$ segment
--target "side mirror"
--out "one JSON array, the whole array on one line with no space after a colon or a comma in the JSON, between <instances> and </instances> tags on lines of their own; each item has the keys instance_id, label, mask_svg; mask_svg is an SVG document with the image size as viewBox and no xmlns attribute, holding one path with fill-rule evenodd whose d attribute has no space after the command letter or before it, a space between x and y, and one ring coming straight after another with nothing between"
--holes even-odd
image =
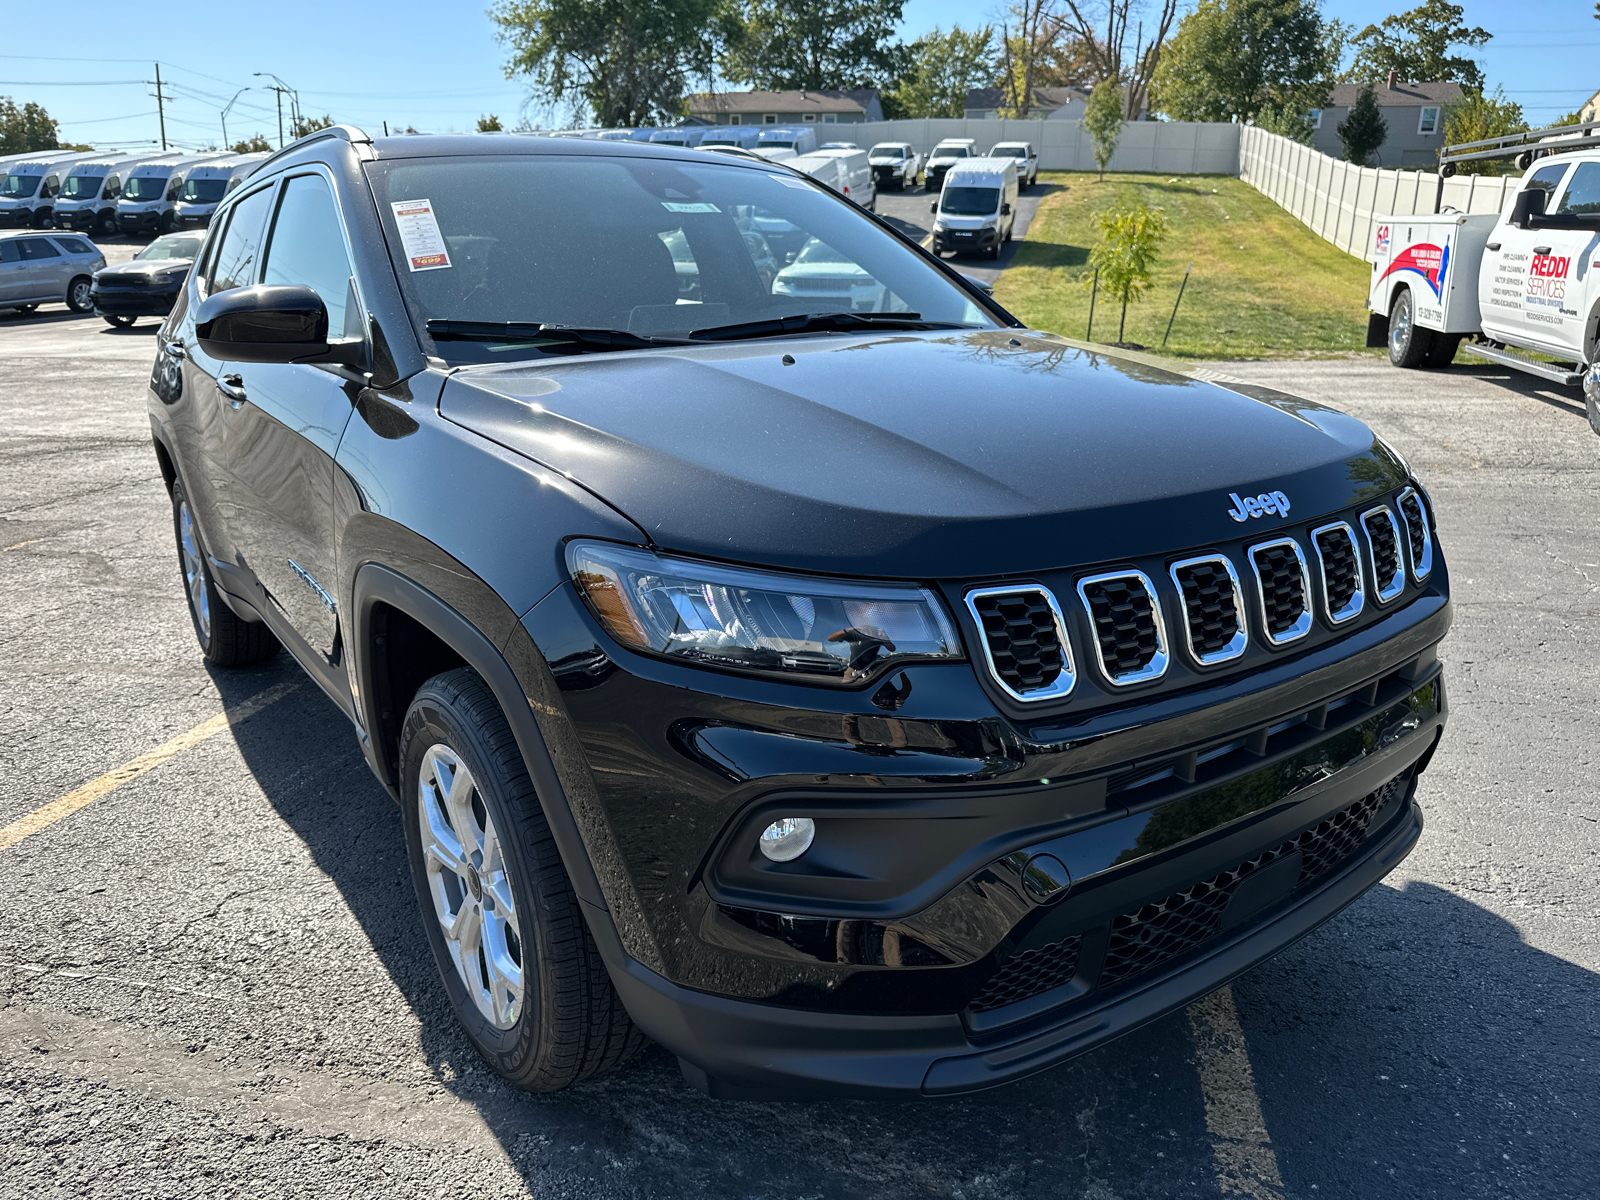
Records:
<instances>
[{"instance_id":1,"label":"side mirror","mask_svg":"<svg viewBox=\"0 0 1600 1200\"><path fill-rule=\"evenodd\" d=\"M259 285L222 291L207 298L196 312L196 334L202 351L215 360L246 363L320 363L364 367L365 344L358 339L328 341L328 313L322 300L313 289L302 285Z\"/></svg>"},{"instance_id":2,"label":"side mirror","mask_svg":"<svg viewBox=\"0 0 1600 1200\"><path fill-rule=\"evenodd\" d=\"M1510 223L1522 229L1530 229L1535 218L1543 216L1549 194L1543 188L1530 188L1516 194L1511 213Z\"/></svg>"},{"instance_id":3,"label":"side mirror","mask_svg":"<svg viewBox=\"0 0 1600 1200\"><path fill-rule=\"evenodd\" d=\"M937 212L938 206L938 201L936 200L931 202L930 201L929 212Z\"/></svg>"},{"instance_id":4,"label":"side mirror","mask_svg":"<svg viewBox=\"0 0 1600 1200\"><path fill-rule=\"evenodd\" d=\"M1003 203L1001 206L1001 215L1010 215L1012 210L1010 203Z\"/></svg>"},{"instance_id":5,"label":"side mirror","mask_svg":"<svg viewBox=\"0 0 1600 1200\"><path fill-rule=\"evenodd\" d=\"M994 286L990 283L970 275L962 274L961 277L966 283L988 295L992 296Z\"/></svg>"}]
</instances>

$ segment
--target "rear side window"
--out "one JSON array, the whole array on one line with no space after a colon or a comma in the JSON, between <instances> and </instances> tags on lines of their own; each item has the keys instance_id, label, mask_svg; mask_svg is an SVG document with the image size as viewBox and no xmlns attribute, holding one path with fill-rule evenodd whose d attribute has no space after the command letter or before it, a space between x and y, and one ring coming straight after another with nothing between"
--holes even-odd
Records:
<instances>
[{"instance_id":1,"label":"rear side window","mask_svg":"<svg viewBox=\"0 0 1600 1200\"><path fill-rule=\"evenodd\" d=\"M32 238L21 241L21 254L24 261L57 258L61 257L60 251L47 240L42 238Z\"/></svg>"},{"instance_id":2,"label":"rear side window","mask_svg":"<svg viewBox=\"0 0 1600 1200\"><path fill-rule=\"evenodd\" d=\"M231 211L227 229L221 242L210 281L210 292L218 292L254 283L260 259L266 218L273 189L267 187L240 200Z\"/></svg>"},{"instance_id":3,"label":"rear side window","mask_svg":"<svg viewBox=\"0 0 1600 1200\"><path fill-rule=\"evenodd\" d=\"M292 177L283 187L267 255L263 284L297 284L311 287L323 301L328 311L330 337L357 337L362 335L361 320L353 302L353 272L346 250L336 204L327 181L320 174Z\"/></svg>"},{"instance_id":4,"label":"rear side window","mask_svg":"<svg viewBox=\"0 0 1600 1200\"><path fill-rule=\"evenodd\" d=\"M1558 207L1558 212L1589 216L1600 216L1600 163L1582 161L1576 168Z\"/></svg>"},{"instance_id":5,"label":"rear side window","mask_svg":"<svg viewBox=\"0 0 1600 1200\"><path fill-rule=\"evenodd\" d=\"M89 244L80 239L67 237L57 237L55 240L58 245L69 254L80 255L91 255L97 252Z\"/></svg>"}]
</instances>

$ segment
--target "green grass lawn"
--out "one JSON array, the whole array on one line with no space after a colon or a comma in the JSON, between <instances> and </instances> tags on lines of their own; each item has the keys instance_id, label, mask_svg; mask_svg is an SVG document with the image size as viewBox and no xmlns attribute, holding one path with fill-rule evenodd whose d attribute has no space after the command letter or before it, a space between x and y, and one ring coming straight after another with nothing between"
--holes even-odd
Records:
<instances>
[{"instance_id":1,"label":"green grass lawn","mask_svg":"<svg viewBox=\"0 0 1600 1200\"><path fill-rule=\"evenodd\" d=\"M1148 292L1142 301L1129 305L1124 340L1158 350L1187 263L1195 264L1164 354L1195 359L1278 358L1359 352L1364 348L1369 265L1324 241L1248 184L1228 176L1161 176L1109 172L1102 183L1093 173L1047 172L1040 179L1062 189L1045 196L1010 267L1001 274L995 298L1030 326L1081 339L1085 336L1090 301L1088 251L1098 237L1097 214L1107 208L1142 203L1162 209L1171 224ZM1120 303L1102 291L1096 306L1093 341L1116 341Z\"/></svg>"}]
</instances>

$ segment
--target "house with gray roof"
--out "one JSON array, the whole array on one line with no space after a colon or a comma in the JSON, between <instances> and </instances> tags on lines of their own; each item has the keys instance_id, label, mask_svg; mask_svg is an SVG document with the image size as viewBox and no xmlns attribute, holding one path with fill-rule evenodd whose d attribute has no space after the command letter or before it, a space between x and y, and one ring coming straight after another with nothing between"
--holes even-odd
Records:
<instances>
[{"instance_id":1,"label":"house with gray roof","mask_svg":"<svg viewBox=\"0 0 1600 1200\"><path fill-rule=\"evenodd\" d=\"M687 96L685 101L691 118L707 124L762 125L837 124L884 120L876 89L800 89L796 90L704 93Z\"/></svg>"},{"instance_id":2,"label":"house with gray roof","mask_svg":"<svg viewBox=\"0 0 1600 1200\"><path fill-rule=\"evenodd\" d=\"M1055 87L1037 87L1033 89L1033 102L1029 114L1029 118L1044 119L1083 120L1089 92L1070 86ZM968 119L988 119L1000 117L1008 105L1006 90L998 87L969 89L965 103L963 115Z\"/></svg>"},{"instance_id":3,"label":"house with gray roof","mask_svg":"<svg viewBox=\"0 0 1600 1200\"><path fill-rule=\"evenodd\" d=\"M1386 81L1374 81L1374 94L1387 127L1387 138L1372 159L1374 165L1389 168L1431 168L1437 165L1438 152L1444 144L1443 134L1446 110L1464 97L1462 85L1452 82L1416 82L1400 80L1392 71ZM1325 108L1311 111L1314 149L1338 159L1344 155L1337 127L1348 114L1365 84L1359 83L1340 83L1332 88Z\"/></svg>"}]
</instances>

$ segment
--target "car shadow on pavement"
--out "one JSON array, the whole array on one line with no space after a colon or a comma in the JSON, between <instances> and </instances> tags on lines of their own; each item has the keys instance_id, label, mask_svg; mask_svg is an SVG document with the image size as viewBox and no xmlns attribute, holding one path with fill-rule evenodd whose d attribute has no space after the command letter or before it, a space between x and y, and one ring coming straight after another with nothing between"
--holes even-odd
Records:
<instances>
[{"instance_id":1,"label":"car shadow on pavement","mask_svg":"<svg viewBox=\"0 0 1600 1200\"><path fill-rule=\"evenodd\" d=\"M973 1097L908 1104L858 1102L738 1103L709 1100L683 1082L673 1056L658 1047L611 1076L552 1095L530 1095L498 1082L459 1032L431 958L410 878L399 810L368 770L349 724L308 679L292 694L234 728L239 751L268 800L335 886L420 1025L420 1045L435 1083L478 1111L534 1194L566 1189L577 1195L900 1197L1217 1196L1220 1185L1188 1018L1182 1011L1038 1077ZM1433 884L1413 883L1402 890L1380 887L1344 915L1233 985L1269 1135L1291 1196L1337 1197L1595 1194L1576 1183L1594 1159L1583 1152L1596 1084L1592 1022L1595 975L1527 945L1508 922ZM228 706L300 673L283 657L264 669L215 678ZM1535 1146L1543 1176L1526 1175ZM1518 1162L1500 1159L1516 1141Z\"/></svg>"},{"instance_id":2,"label":"car shadow on pavement","mask_svg":"<svg viewBox=\"0 0 1600 1200\"><path fill-rule=\"evenodd\" d=\"M1582 392L1575 388L1567 388L1517 370L1473 358L1463 350L1455 362L1442 370L1467 375L1497 384L1520 395L1529 397L1562 411L1586 417L1586 410Z\"/></svg>"}]
</instances>

